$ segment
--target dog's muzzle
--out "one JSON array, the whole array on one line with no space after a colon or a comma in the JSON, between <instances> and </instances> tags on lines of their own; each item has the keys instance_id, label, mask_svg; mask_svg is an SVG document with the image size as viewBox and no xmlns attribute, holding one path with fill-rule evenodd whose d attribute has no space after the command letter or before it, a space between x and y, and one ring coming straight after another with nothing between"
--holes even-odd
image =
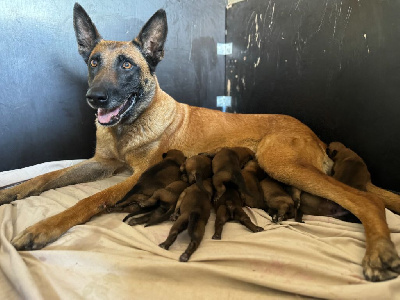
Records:
<instances>
[{"instance_id":1,"label":"dog's muzzle","mask_svg":"<svg viewBox=\"0 0 400 300\"><path fill-rule=\"evenodd\" d=\"M134 105L136 103L137 95L138 94L134 93L120 105L114 108L109 109L103 108L98 108L97 113L97 119L100 124L103 125L109 126L114 125L121 121L121 120Z\"/></svg>"}]
</instances>

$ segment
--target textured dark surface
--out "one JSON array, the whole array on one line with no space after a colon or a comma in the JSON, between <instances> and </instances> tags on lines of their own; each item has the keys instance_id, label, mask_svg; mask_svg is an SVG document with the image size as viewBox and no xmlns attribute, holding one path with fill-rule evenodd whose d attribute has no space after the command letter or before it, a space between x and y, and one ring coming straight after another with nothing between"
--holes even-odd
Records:
<instances>
[{"instance_id":1,"label":"textured dark surface","mask_svg":"<svg viewBox=\"0 0 400 300\"><path fill-rule=\"evenodd\" d=\"M95 140L94 111L86 104L85 95L87 87L87 69L83 60L78 53L78 49L73 28L72 14L75 1L4 1L0 3L0 132L0 171L19 168L47 161L90 157L94 154ZM216 43L225 41L225 0L214 1L196 0L182 1L178 0L128 1L117 0L79 1L88 13L104 39L115 40L131 40L138 34L141 27L160 7L166 9L169 26L165 58L159 65L156 71L161 87L178 101L194 105L215 108L215 97L224 93L225 59L216 55Z\"/></svg>"},{"instance_id":2,"label":"textured dark surface","mask_svg":"<svg viewBox=\"0 0 400 300\"><path fill-rule=\"evenodd\" d=\"M390 189L400 191L400 143L397 139L400 133L399 102L400 70L399 50L400 46L400 1L366 1L332 0L319 1L305 0L283 0L277 1L251 0L235 4L227 10L227 41L234 44L232 56L227 58L227 89L233 97L233 110L246 113L282 113L296 117L311 127L325 142L340 141L357 152L366 162L372 174L372 179L375 184Z\"/></svg>"}]
</instances>

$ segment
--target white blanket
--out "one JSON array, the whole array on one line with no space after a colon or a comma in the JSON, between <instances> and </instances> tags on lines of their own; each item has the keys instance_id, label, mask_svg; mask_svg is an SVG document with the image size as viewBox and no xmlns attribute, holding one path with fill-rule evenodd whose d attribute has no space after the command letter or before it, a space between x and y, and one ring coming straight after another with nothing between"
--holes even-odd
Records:
<instances>
[{"instance_id":1,"label":"white blanket","mask_svg":"<svg viewBox=\"0 0 400 300\"><path fill-rule=\"evenodd\" d=\"M380 283L370 283L363 279L361 263L365 250L365 237L362 225L343 222L327 217L304 216L305 223L299 223L289 220L280 225L270 223L271 219L263 210L245 208L253 222L264 228L264 232L252 233L240 224L232 222L225 224L221 241L211 240L216 214L212 214L206 228L205 236L199 248L187 263L178 262L179 257L189 243L189 236L185 230L167 252L158 246L167 236L172 222L166 222L152 227L130 226L121 221L126 214L118 213L98 216L85 224L73 227L56 241L37 251L16 251L9 241L26 227L57 213L73 205L79 200L126 179L127 174L121 174L111 178L90 183L84 183L48 191L38 196L34 196L0 207L0 299L203 299L300 299L310 297L333 299L400 299L400 278ZM387 217L393 241L400 251L400 217L387 210ZM13 180L21 179L27 170L12 171ZM10 182L10 172L1 172L0 182ZM43 171L39 167L31 176L37 175Z\"/></svg>"}]
</instances>

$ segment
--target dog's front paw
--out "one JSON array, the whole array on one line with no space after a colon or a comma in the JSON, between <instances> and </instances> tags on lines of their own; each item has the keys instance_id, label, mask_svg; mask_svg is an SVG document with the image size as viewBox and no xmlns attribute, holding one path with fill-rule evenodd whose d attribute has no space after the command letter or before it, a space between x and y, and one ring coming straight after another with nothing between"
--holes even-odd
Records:
<instances>
[{"instance_id":1,"label":"dog's front paw","mask_svg":"<svg viewBox=\"0 0 400 300\"><path fill-rule=\"evenodd\" d=\"M362 263L363 267L363 272L366 279L374 282L387 280L395 278L399 275L400 271L400 259L394 245L390 240L382 239L373 244L373 249L367 251Z\"/></svg>"},{"instance_id":2,"label":"dog's front paw","mask_svg":"<svg viewBox=\"0 0 400 300\"><path fill-rule=\"evenodd\" d=\"M27 228L15 237L11 242L14 247L18 250L36 250L42 248L49 243L57 239L62 233L54 226L48 226L44 225L43 221Z\"/></svg>"}]
</instances>

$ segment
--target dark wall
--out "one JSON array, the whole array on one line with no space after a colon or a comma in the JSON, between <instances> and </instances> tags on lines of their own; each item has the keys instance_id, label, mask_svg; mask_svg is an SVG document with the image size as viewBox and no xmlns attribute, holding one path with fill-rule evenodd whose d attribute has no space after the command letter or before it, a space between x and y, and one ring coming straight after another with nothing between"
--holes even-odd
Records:
<instances>
[{"instance_id":1,"label":"dark wall","mask_svg":"<svg viewBox=\"0 0 400 300\"><path fill-rule=\"evenodd\" d=\"M227 58L227 90L233 97L233 111L248 113L282 113L296 117L311 127L325 142L340 141L357 152L366 162L372 174L372 180L376 184L389 189L400 191L400 142L397 138L400 134L400 100L400 61L399 57L400 41L400 1L380 1L330 0L323 1L303 0L296 1L290 0L269 1L261 0L251 0L233 4L227 11L227 42L233 42L233 55Z\"/></svg>"},{"instance_id":2,"label":"dark wall","mask_svg":"<svg viewBox=\"0 0 400 300\"><path fill-rule=\"evenodd\" d=\"M74 1L33 1L0 1L0 166L0 171L19 168L47 161L90 157L94 154L95 138L94 113L85 102L85 95L87 87L86 67L78 52L73 27L72 16ZM113 40L131 40L137 35L141 27L157 9L162 8L166 9L169 26L165 57L156 70L161 87L178 101L200 106L215 108L215 96L223 94L224 86L225 63L224 58L216 56L216 43L225 41L225 1L187 0L157 0L147 1L133 0L127 1L83 0L79 2L92 18L103 38Z\"/></svg>"}]
</instances>

